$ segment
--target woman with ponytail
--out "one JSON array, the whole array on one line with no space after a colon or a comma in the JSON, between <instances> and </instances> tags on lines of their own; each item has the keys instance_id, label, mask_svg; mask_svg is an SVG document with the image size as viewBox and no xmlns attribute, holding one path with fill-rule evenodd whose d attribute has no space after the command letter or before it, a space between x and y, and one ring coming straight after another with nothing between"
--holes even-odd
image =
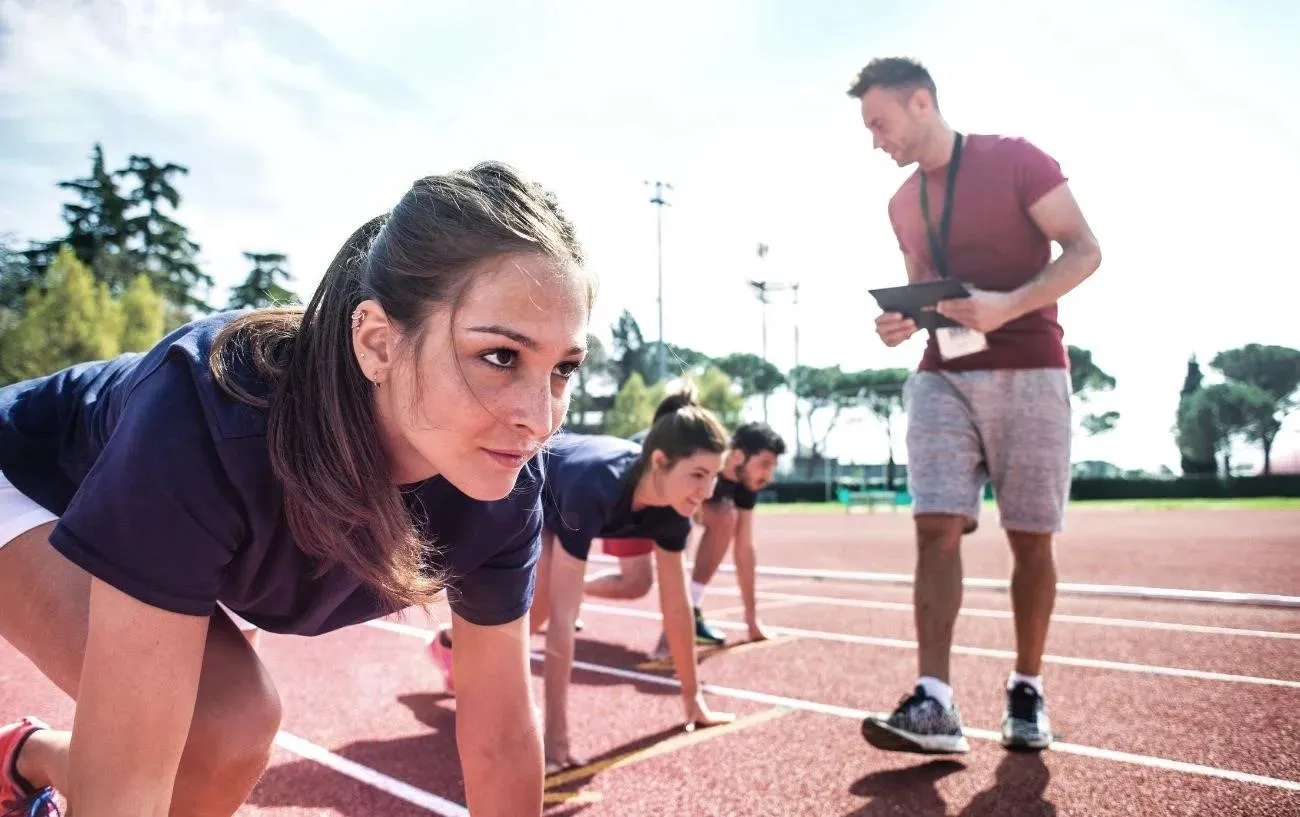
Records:
<instances>
[{"instance_id":1,"label":"woman with ponytail","mask_svg":"<svg viewBox=\"0 0 1300 817\"><path fill-rule=\"evenodd\" d=\"M542 477L535 456L566 416L569 379L583 358L593 291L573 229L550 195L499 163L417 180L392 211L365 224L343 245L307 306L212 315L176 329L148 352L85 364L0 389L0 634L78 702L69 732L28 717L0 728L0 814L54 815L56 790L77 815L225 817L234 814L264 771L280 721L280 700L267 670L227 613L267 632L314 636L447 596L459 645L458 745L470 810L478 817L541 814L543 758L530 687L527 618L540 546Z\"/></svg>"},{"instance_id":2,"label":"woman with ponytail","mask_svg":"<svg viewBox=\"0 0 1300 817\"><path fill-rule=\"evenodd\" d=\"M545 526L531 625L534 632L546 628L544 747L548 774L582 763L571 755L567 719L567 694L573 661L575 624L584 591L606 597L637 598L651 591L650 554L644 555L645 569L632 571L646 579L631 590L628 582L611 583L601 576L585 581L586 563L593 539L652 538L665 636L681 687L686 722L691 728L731 722L735 716L710 711L700 691L694 647L694 623L682 559L695 510L710 497L728 445L727 431L713 414L696 403L694 393L688 390L667 396L656 410L653 424L643 444L611 436L559 434L540 456L546 479L543 501Z\"/></svg>"}]
</instances>

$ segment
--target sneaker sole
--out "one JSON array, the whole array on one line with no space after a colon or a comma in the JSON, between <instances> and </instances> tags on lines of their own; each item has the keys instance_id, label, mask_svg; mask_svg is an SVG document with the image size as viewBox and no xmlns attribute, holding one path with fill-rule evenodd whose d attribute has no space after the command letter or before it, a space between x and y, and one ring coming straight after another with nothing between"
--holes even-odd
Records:
<instances>
[{"instance_id":1,"label":"sneaker sole","mask_svg":"<svg viewBox=\"0 0 1300 817\"><path fill-rule=\"evenodd\" d=\"M912 734L898 730L881 721L868 718L863 721L861 729L863 737L870 745L886 751L905 752L921 754L960 754L970 752L969 744L964 735L953 736L949 735L928 736Z\"/></svg>"},{"instance_id":2,"label":"sneaker sole","mask_svg":"<svg viewBox=\"0 0 1300 817\"><path fill-rule=\"evenodd\" d=\"M1013 751L1040 751L1049 748L1054 741L1054 737L1050 736L1032 740L1019 737L1009 737L1003 736L1001 743L1004 748Z\"/></svg>"}]
</instances>

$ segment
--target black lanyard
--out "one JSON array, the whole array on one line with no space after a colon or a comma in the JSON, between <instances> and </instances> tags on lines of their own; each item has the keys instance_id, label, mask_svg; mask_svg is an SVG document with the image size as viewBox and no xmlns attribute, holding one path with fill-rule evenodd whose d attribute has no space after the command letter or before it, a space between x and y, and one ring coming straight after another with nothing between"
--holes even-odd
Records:
<instances>
[{"instance_id":1,"label":"black lanyard","mask_svg":"<svg viewBox=\"0 0 1300 817\"><path fill-rule=\"evenodd\" d=\"M948 244L954 185L961 158L963 141L962 134L956 133L948 170L943 207L937 237L932 227L929 207L926 172L921 171L920 204L934 264L940 276L944 278L949 277L946 253Z\"/></svg>"}]
</instances>

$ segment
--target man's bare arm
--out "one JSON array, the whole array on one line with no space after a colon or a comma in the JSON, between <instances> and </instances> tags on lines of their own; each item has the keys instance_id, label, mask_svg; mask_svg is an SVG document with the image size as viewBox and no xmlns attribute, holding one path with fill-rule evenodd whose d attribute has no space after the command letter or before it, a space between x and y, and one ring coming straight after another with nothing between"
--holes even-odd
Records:
<instances>
[{"instance_id":1,"label":"man's bare arm","mask_svg":"<svg viewBox=\"0 0 1300 817\"><path fill-rule=\"evenodd\" d=\"M1048 265L1034 278L1013 292L1016 315L1024 315L1055 303L1093 274L1099 267L1101 260L1100 247L1067 183L1063 182L1043 196L1028 209L1030 217L1044 234L1062 247L1062 254Z\"/></svg>"}]
</instances>

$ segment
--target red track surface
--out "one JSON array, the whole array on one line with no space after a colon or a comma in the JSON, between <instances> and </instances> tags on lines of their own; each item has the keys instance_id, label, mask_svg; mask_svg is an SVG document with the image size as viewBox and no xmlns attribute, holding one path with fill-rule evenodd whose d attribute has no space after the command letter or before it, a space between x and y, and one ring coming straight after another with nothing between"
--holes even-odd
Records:
<instances>
[{"instance_id":1,"label":"red track surface","mask_svg":"<svg viewBox=\"0 0 1300 817\"><path fill-rule=\"evenodd\" d=\"M780 632L775 641L703 653L702 678L717 689L709 702L741 716L735 727L684 734L670 672L645 663L659 631L653 597L631 604L586 604L578 654L570 707L575 751L594 765L548 785L549 815L859 815L1300 815L1300 610L1060 596L1048 647L1047 698L1062 742L1042 755L1008 754L995 743L1013 640L1005 593L968 589L955 637L954 682L972 740L971 754L936 758L882 753L866 745L858 732L862 713L889 709L915 678L909 588L889 585L769 579L760 582L764 621ZM424 655L420 615L399 628L358 627L313 640L263 635L262 652L284 698L286 742L240 815L450 815L465 798L454 745L455 707ZM1075 510L1058 547L1061 581L1297 594L1300 590L1300 512L1132 512ZM912 558L908 515L885 512L873 515L762 516L758 525L763 564L883 572L909 572ZM0 641L0 719L32 711L61 727L70 724L73 705ZM967 576L1005 578L1010 562L991 513L963 550ZM726 573L720 575L704 604L716 622L738 621L739 599ZM297 737L333 754L307 759Z\"/></svg>"}]
</instances>

